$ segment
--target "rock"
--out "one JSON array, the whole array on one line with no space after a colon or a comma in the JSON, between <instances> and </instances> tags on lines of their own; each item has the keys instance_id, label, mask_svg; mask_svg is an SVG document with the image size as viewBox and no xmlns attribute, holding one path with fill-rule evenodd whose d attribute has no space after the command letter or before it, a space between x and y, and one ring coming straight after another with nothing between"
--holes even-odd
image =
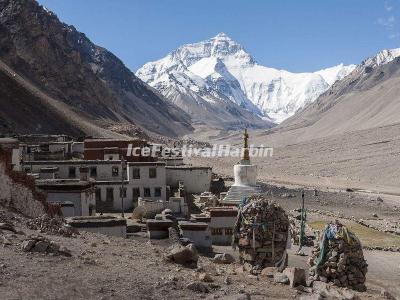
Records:
<instances>
[{"instance_id":1,"label":"rock","mask_svg":"<svg viewBox=\"0 0 400 300\"><path fill-rule=\"evenodd\" d=\"M382 198L378 196L376 200L376 201L381 202L383 202L383 199Z\"/></svg>"},{"instance_id":2,"label":"rock","mask_svg":"<svg viewBox=\"0 0 400 300\"><path fill-rule=\"evenodd\" d=\"M296 289L299 291L307 293L311 293L313 292L312 288L301 285L297 285L299 286L296 286Z\"/></svg>"},{"instance_id":3,"label":"rock","mask_svg":"<svg viewBox=\"0 0 400 300\"><path fill-rule=\"evenodd\" d=\"M235 262L235 259L231 254L225 253L221 254L216 254L213 259L213 262L219 264L229 264Z\"/></svg>"},{"instance_id":4,"label":"rock","mask_svg":"<svg viewBox=\"0 0 400 300\"><path fill-rule=\"evenodd\" d=\"M286 274L280 273L275 273L273 277L274 278L274 282L284 284L289 284L289 279Z\"/></svg>"},{"instance_id":5,"label":"rock","mask_svg":"<svg viewBox=\"0 0 400 300\"><path fill-rule=\"evenodd\" d=\"M291 268L286 268L283 272L289 279L291 288L292 287L295 287L299 285L303 285L302 286L306 285L306 273L304 269L293 267L289 267Z\"/></svg>"},{"instance_id":6,"label":"rock","mask_svg":"<svg viewBox=\"0 0 400 300\"><path fill-rule=\"evenodd\" d=\"M16 233L17 233L17 231L13 225L8 223L0 223L0 229L10 231Z\"/></svg>"},{"instance_id":7,"label":"rock","mask_svg":"<svg viewBox=\"0 0 400 300\"><path fill-rule=\"evenodd\" d=\"M38 243L37 241L32 249L32 251L41 253L45 253L49 246L49 243L46 241L38 241Z\"/></svg>"},{"instance_id":8,"label":"rock","mask_svg":"<svg viewBox=\"0 0 400 300\"><path fill-rule=\"evenodd\" d=\"M198 293L208 293L209 291L209 290L208 286L201 282L199 282L195 281L197 282L192 282L190 283L186 286L188 289Z\"/></svg>"},{"instance_id":9,"label":"rock","mask_svg":"<svg viewBox=\"0 0 400 300\"><path fill-rule=\"evenodd\" d=\"M25 240L24 242L23 240L21 247L23 251L27 252L31 251L31 250L35 244L35 241L33 240Z\"/></svg>"},{"instance_id":10,"label":"rock","mask_svg":"<svg viewBox=\"0 0 400 300\"><path fill-rule=\"evenodd\" d=\"M381 290L381 295L384 299L391 300L396 300L396 296L395 298L391 293L384 289Z\"/></svg>"},{"instance_id":11,"label":"rock","mask_svg":"<svg viewBox=\"0 0 400 300\"><path fill-rule=\"evenodd\" d=\"M171 248L169 252L166 256L167 259L173 262L183 265L193 266L196 265L197 267L198 256L197 252L194 247L193 244L191 244L185 247L177 244Z\"/></svg>"},{"instance_id":12,"label":"rock","mask_svg":"<svg viewBox=\"0 0 400 300\"><path fill-rule=\"evenodd\" d=\"M230 285L232 282L231 278L228 276L227 275L224 279L224 283L227 285Z\"/></svg>"},{"instance_id":13,"label":"rock","mask_svg":"<svg viewBox=\"0 0 400 300\"><path fill-rule=\"evenodd\" d=\"M231 295L220 298L220 299L225 300L251 300L251 298L249 294L247 293L243 293L239 294Z\"/></svg>"},{"instance_id":14,"label":"rock","mask_svg":"<svg viewBox=\"0 0 400 300\"><path fill-rule=\"evenodd\" d=\"M270 277L268 278L273 278L275 273L279 272L277 267L267 267L265 268L261 271L261 276Z\"/></svg>"},{"instance_id":15,"label":"rock","mask_svg":"<svg viewBox=\"0 0 400 300\"><path fill-rule=\"evenodd\" d=\"M73 256L72 255L72 252L67 248L63 246L60 246L58 252L62 255L69 257Z\"/></svg>"},{"instance_id":16,"label":"rock","mask_svg":"<svg viewBox=\"0 0 400 300\"><path fill-rule=\"evenodd\" d=\"M2 237L2 241L3 245L12 245L12 242L8 239L6 237Z\"/></svg>"},{"instance_id":17,"label":"rock","mask_svg":"<svg viewBox=\"0 0 400 300\"><path fill-rule=\"evenodd\" d=\"M312 285L312 289L316 292L327 291L329 287L328 284L320 281L314 281Z\"/></svg>"},{"instance_id":18,"label":"rock","mask_svg":"<svg viewBox=\"0 0 400 300\"><path fill-rule=\"evenodd\" d=\"M209 274L205 273L201 273L198 275L198 279L203 282L212 282L214 281L212 277Z\"/></svg>"},{"instance_id":19,"label":"rock","mask_svg":"<svg viewBox=\"0 0 400 300\"><path fill-rule=\"evenodd\" d=\"M376 218L378 217L377 213L373 213L372 216Z\"/></svg>"}]
</instances>

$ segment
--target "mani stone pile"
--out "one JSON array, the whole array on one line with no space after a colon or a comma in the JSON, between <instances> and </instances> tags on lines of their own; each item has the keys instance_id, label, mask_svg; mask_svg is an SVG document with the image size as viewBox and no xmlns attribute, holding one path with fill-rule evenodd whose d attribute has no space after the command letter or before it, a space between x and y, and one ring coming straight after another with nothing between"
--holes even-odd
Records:
<instances>
[{"instance_id":1,"label":"mani stone pile","mask_svg":"<svg viewBox=\"0 0 400 300\"><path fill-rule=\"evenodd\" d=\"M259 273L266 267L276 267L283 269L287 264L287 254L286 250L288 237L289 221L288 217L283 209L274 203L270 202L260 195L252 195L248 200L246 204L240 208L234 230L234 237L233 246L239 247L240 260L247 270L255 274Z\"/></svg>"},{"instance_id":2,"label":"mani stone pile","mask_svg":"<svg viewBox=\"0 0 400 300\"><path fill-rule=\"evenodd\" d=\"M348 231L346 227L336 221L336 223L327 225L321 235L320 242L314 249L308 263L311 265L309 281L314 281L333 282L334 285L341 287L347 287L359 291L366 291L365 282L368 265L363 255L362 246L358 238L352 233Z\"/></svg>"}]
</instances>

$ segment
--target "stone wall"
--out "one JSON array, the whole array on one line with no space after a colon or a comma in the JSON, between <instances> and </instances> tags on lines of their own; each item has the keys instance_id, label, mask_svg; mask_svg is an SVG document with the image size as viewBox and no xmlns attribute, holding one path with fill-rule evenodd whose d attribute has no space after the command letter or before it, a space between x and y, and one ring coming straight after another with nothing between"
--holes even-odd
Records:
<instances>
[{"instance_id":1,"label":"stone wall","mask_svg":"<svg viewBox=\"0 0 400 300\"><path fill-rule=\"evenodd\" d=\"M0 205L4 207L9 207L29 217L35 218L47 213L51 215L57 214L61 214L60 208L55 206L48 205L43 194L37 192L35 186L33 178L28 176L22 172L11 171L11 154L0 148Z\"/></svg>"}]
</instances>

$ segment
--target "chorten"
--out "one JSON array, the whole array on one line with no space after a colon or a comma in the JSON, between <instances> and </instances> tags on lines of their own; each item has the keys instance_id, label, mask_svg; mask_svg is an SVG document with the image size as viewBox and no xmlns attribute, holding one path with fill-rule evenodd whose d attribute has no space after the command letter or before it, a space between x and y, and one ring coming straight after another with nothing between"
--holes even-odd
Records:
<instances>
[{"instance_id":1,"label":"chorten","mask_svg":"<svg viewBox=\"0 0 400 300\"><path fill-rule=\"evenodd\" d=\"M240 162L234 166L234 177L235 181L228 192L226 196L222 201L222 204L229 205L235 205L239 204L246 198L253 194L257 194L261 193L261 187L257 185L257 165L252 164L250 160L249 149L249 143L248 145L249 136L246 128L243 137L243 143L242 156Z\"/></svg>"}]
</instances>

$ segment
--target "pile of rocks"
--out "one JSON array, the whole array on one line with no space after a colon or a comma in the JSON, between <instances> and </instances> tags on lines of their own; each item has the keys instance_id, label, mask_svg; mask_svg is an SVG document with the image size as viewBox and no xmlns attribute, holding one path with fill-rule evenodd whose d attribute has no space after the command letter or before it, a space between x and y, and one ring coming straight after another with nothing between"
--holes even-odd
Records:
<instances>
[{"instance_id":1,"label":"pile of rocks","mask_svg":"<svg viewBox=\"0 0 400 300\"><path fill-rule=\"evenodd\" d=\"M78 232L73 228L64 222L64 219L59 217L52 218L45 214L40 217L30 220L26 224L29 229L33 230L37 230L43 233L48 233L57 235L61 235L65 237L71 237Z\"/></svg>"},{"instance_id":2,"label":"pile of rocks","mask_svg":"<svg viewBox=\"0 0 400 300\"><path fill-rule=\"evenodd\" d=\"M260 195L254 195L249 198L247 203L239 210L238 217L234 230L234 246L238 246L240 254L240 262L244 264L246 269L254 273L260 273L266 267L273 267L278 266L282 269L287 265L287 253L286 251L288 238L289 220L284 210L273 202L270 202Z\"/></svg>"},{"instance_id":3,"label":"pile of rocks","mask_svg":"<svg viewBox=\"0 0 400 300\"><path fill-rule=\"evenodd\" d=\"M65 247L60 245L55 242L48 239L42 236L31 236L22 242L22 243L21 247L23 251L28 252L33 252L49 254L58 255L68 256L68 257L72 256L71 251Z\"/></svg>"},{"instance_id":4,"label":"pile of rocks","mask_svg":"<svg viewBox=\"0 0 400 300\"><path fill-rule=\"evenodd\" d=\"M310 270L310 281L333 282L334 285L341 287L347 287L359 291L366 291L365 282L368 265L364 258L361 243L355 235L347 230L345 226L336 221L336 223L327 225L321 236L319 244L315 247L309 260L309 264L313 267Z\"/></svg>"}]
</instances>

